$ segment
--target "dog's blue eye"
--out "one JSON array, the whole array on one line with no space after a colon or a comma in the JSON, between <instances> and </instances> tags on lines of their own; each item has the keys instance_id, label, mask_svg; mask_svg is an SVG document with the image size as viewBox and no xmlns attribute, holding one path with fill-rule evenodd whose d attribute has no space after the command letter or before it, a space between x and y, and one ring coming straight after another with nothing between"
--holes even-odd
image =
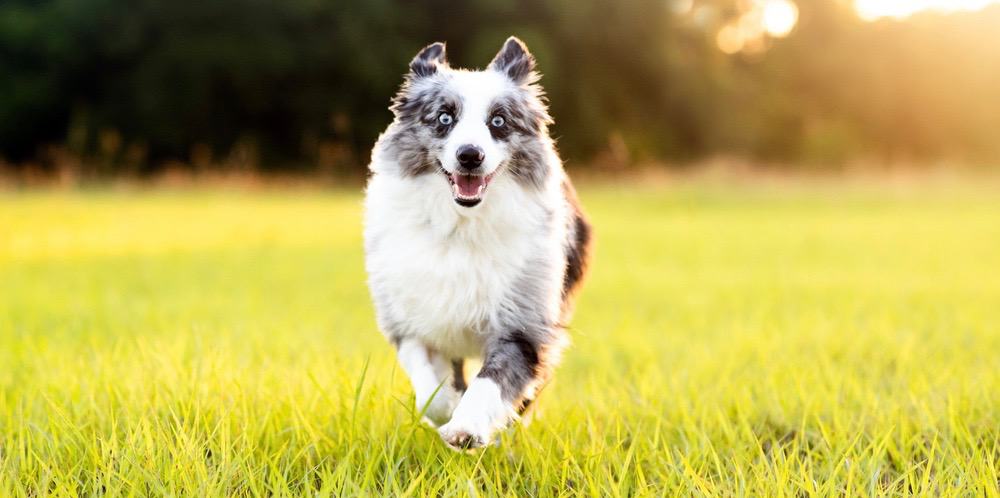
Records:
<instances>
[{"instance_id":1,"label":"dog's blue eye","mask_svg":"<svg viewBox=\"0 0 1000 498\"><path fill-rule=\"evenodd\" d=\"M491 126L498 128L504 126L505 122L504 116L496 115L492 117L491 122L490 121Z\"/></svg>"},{"instance_id":2,"label":"dog's blue eye","mask_svg":"<svg viewBox=\"0 0 1000 498\"><path fill-rule=\"evenodd\" d=\"M440 114L438 119L441 124L447 126L452 124L453 120L454 119L452 115L446 112L444 112Z\"/></svg>"}]
</instances>

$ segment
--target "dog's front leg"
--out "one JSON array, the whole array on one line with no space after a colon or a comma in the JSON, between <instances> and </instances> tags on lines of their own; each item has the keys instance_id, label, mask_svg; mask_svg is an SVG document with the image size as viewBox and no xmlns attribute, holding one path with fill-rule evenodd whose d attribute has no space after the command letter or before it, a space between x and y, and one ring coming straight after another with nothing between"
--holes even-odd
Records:
<instances>
[{"instance_id":1,"label":"dog's front leg","mask_svg":"<svg viewBox=\"0 0 1000 498\"><path fill-rule=\"evenodd\" d=\"M459 384L453 375L454 365L441 354L426 346L418 340L410 338L403 338L398 341L397 352L398 361L409 377L415 393L417 412L426 409L425 418L436 427L449 420L461 394L458 390ZM464 379L459 380L464 384Z\"/></svg>"},{"instance_id":2,"label":"dog's front leg","mask_svg":"<svg viewBox=\"0 0 1000 498\"><path fill-rule=\"evenodd\" d=\"M468 449L481 447L490 443L497 432L507 426L518 417L519 413L533 398L537 391L548 379L562 343L561 330L545 330L533 332L519 330L500 335L486 344L482 369L470 383L454 412L450 421L438 430L445 443L456 449Z\"/></svg>"}]
</instances>

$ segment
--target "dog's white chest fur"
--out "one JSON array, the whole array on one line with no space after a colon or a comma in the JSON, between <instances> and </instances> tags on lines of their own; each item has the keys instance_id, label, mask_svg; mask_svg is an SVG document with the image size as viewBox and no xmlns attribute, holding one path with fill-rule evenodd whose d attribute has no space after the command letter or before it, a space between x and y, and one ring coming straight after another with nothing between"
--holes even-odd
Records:
<instances>
[{"instance_id":1,"label":"dog's white chest fur","mask_svg":"<svg viewBox=\"0 0 1000 498\"><path fill-rule=\"evenodd\" d=\"M561 276L551 265L530 266L539 261L561 261L562 246L561 212L554 214L552 206L562 206L546 198L551 192L529 192L511 179L500 175L490 187L487 202L474 210L456 206L447 191L447 182L438 175L404 178L375 174L369 182L366 200L366 265L381 327L415 337L452 357L478 356L488 335L504 311L511 309L519 283L528 275L532 285L556 286L546 294L557 297ZM558 298L542 305L555 317L558 313Z\"/></svg>"}]
</instances>

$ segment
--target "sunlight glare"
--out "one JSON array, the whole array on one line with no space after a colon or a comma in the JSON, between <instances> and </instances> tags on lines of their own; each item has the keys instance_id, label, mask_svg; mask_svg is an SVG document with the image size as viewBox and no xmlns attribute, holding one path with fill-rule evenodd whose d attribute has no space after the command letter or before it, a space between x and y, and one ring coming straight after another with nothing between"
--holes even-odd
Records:
<instances>
[{"instance_id":1,"label":"sunlight glare","mask_svg":"<svg viewBox=\"0 0 1000 498\"><path fill-rule=\"evenodd\" d=\"M680 15L686 14L691 11L694 5L693 0L671 0L670 6L674 13Z\"/></svg>"},{"instance_id":2,"label":"sunlight glare","mask_svg":"<svg viewBox=\"0 0 1000 498\"><path fill-rule=\"evenodd\" d=\"M796 24L798 19L798 10L795 4L788 0L767 0L763 6L763 26L766 32L770 35L778 38L787 36L792 30Z\"/></svg>"},{"instance_id":3,"label":"sunlight glare","mask_svg":"<svg viewBox=\"0 0 1000 498\"><path fill-rule=\"evenodd\" d=\"M745 42L744 35L737 25L730 24L723 27L718 33L716 39L717 44L720 50L727 54L735 54L743 49Z\"/></svg>"},{"instance_id":4,"label":"sunlight glare","mask_svg":"<svg viewBox=\"0 0 1000 498\"><path fill-rule=\"evenodd\" d=\"M982 9L993 3L1000 2L1000 0L855 0L855 9L861 18L870 21L885 17L904 18L924 10L955 11L962 10L973 11Z\"/></svg>"},{"instance_id":5,"label":"sunlight glare","mask_svg":"<svg viewBox=\"0 0 1000 498\"><path fill-rule=\"evenodd\" d=\"M751 0L743 4L744 11L737 17L721 28L716 37L716 43L719 49L728 55L743 52L748 54L761 53L767 49L769 38L782 38L790 34L798 22L799 11L795 3L790 0Z\"/></svg>"}]
</instances>

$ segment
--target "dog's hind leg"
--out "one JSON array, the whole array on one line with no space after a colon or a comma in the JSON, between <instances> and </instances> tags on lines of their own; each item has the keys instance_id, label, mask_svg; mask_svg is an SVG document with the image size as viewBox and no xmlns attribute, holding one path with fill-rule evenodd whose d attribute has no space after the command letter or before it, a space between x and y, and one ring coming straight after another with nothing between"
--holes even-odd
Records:
<instances>
[{"instance_id":1,"label":"dog's hind leg","mask_svg":"<svg viewBox=\"0 0 1000 498\"><path fill-rule=\"evenodd\" d=\"M402 338L397 343L397 359L409 377L415 393L417 412L424 411L424 417L436 427L449 420L461 396L457 380L454 376L455 369L452 361L417 340L410 338Z\"/></svg>"},{"instance_id":2,"label":"dog's hind leg","mask_svg":"<svg viewBox=\"0 0 1000 498\"><path fill-rule=\"evenodd\" d=\"M561 329L543 329L530 332L519 330L501 335L487 344L482 368L478 374L469 384L468 388L455 409L450 421L439 429L440 436L452 447L458 449L469 449L484 446L491 442L496 432L509 425L534 398L538 391L549 379L565 340Z\"/></svg>"}]
</instances>

